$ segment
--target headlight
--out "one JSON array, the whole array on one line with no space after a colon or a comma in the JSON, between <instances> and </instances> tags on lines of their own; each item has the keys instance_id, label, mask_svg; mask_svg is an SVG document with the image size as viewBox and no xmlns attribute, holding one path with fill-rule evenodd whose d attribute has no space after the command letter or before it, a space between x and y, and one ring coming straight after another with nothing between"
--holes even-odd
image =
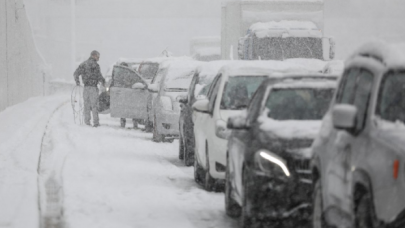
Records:
<instances>
[{"instance_id":1,"label":"headlight","mask_svg":"<svg viewBox=\"0 0 405 228\"><path fill-rule=\"evenodd\" d=\"M275 175L279 174L284 175L288 177L290 176L290 173L287 167L287 165L286 161L275 154L269 151L263 150L259 150L255 155L255 161L258 167L261 171Z\"/></svg>"}]
</instances>

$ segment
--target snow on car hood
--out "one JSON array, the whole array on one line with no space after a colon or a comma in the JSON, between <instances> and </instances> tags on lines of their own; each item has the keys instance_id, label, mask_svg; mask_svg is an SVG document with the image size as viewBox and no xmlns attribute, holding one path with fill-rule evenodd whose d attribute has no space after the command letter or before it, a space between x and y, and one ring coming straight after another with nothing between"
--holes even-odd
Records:
<instances>
[{"instance_id":1,"label":"snow on car hood","mask_svg":"<svg viewBox=\"0 0 405 228\"><path fill-rule=\"evenodd\" d=\"M279 121L281 120L276 120L262 116L257 120L260 124L260 129L268 133L280 138L286 139L303 138L314 139L318 134L321 127L322 121L320 120L287 120Z\"/></svg>"}]
</instances>

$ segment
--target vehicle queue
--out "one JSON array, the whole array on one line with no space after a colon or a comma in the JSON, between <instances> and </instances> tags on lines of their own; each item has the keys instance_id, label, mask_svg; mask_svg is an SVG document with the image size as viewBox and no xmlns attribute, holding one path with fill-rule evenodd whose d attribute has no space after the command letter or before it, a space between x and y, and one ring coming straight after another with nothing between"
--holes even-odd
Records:
<instances>
[{"instance_id":1,"label":"vehicle queue","mask_svg":"<svg viewBox=\"0 0 405 228\"><path fill-rule=\"evenodd\" d=\"M308 64L301 64L297 61L222 61L202 62L183 57L179 58L171 57L145 60L136 68L119 65L114 65L109 90L111 104L110 109L111 117L132 119L138 124L144 125L147 132L152 132L154 142L171 142L179 138L179 157L186 166L194 166L194 180L208 191L224 191L225 209L227 215L233 218L241 217L241 227L273 227L284 225L320 228L333 227L357 227L365 228L384 227L402 227L405 223L405 198L400 196L405 188L404 162L405 80L405 60L393 54L395 50L382 43L369 43L360 48L338 69L337 64L325 62L324 69L309 69Z\"/></svg>"}]
</instances>

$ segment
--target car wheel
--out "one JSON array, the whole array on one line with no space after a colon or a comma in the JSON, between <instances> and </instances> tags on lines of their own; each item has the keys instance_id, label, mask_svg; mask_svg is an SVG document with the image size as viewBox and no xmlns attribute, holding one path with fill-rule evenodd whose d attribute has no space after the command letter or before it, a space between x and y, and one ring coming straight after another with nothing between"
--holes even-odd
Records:
<instances>
[{"instance_id":1,"label":"car wheel","mask_svg":"<svg viewBox=\"0 0 405 228\"><path fill-rule=\"evenodd\" d=\"M182 135L180 132L179 141L179 159L182 160L184 159L184 144Z\"/></svg>"},{"instance_id":2,"label":"car wheel","mask_svg":"<svg viewBox=\"0 0 405 228\"><path fill-rule=\"evenodd\" d=\"M157 128L156 115L154 118L155 121L153 122L155 122L153 130L153 141L158 142L162 142L164 140L164 136L159 134Z\"/></svg>"},{"instance_id":3,"label":"car wheel","mask_svg":"<svg viewBox=\"0 0 405 228\"><path fill-rule=\"evenodd\" d=\"M120 124L122 128L125 128L126 123L126 119L125 118L121 118L120 120Z\"/></svg>"},{"instance_id":4,"label":"car wheel","mask_svg":"<svg viewBox=\"0 0 405 228\"><path fill-rule=\"evenodd\" d=\"M376 220L373 203L372 202L372 198L370 193L364 191L362 194L355 194L355 227L358 228L373 228L377 227Z\"/></svg>"},{"instance_id":5,"label":"car wheel","mask_svg":"<svg viewBox=\"0 0 405 228\"><path fill-rule=\"evenodd\" d=\"M196 183L201 184L202 184L202 179L201 177L204 172L204 171L200 165L199 164L197 160L198 159L194 159L194 179Z\"/></svg>"},{"instance_id":6,"label":"car wheel","mask_svg":"<svg viewBox=\"0 0 405 228\"><path fill-rule=\"evenodd\" d=\"M313 208L312 223L312 227L315 228L328 228L328 227L323 216L323 209L322 194L322 190L321 183L320 179L318 179L315 184L314 190L313 193Z\"/></svg>"},{"instance_id":7,"label":"car wheel","mask_svg":"<svg viewBox=\"0 0 405 228\"><path fill-rule=\"evenodd\" d=\"M152 122L148 120L146 120L145 123L145 132L152 132L153 130L153 122Z\"/></svg>"},{"instance_id":8,"label":"car wheel","mask_svg":"<svg viewBox=\"0 0 405 228\"><path fill-rule=\"evenodd\" d=\"M210 172L209 154L208 148L208 144L206 142L206 166L205 175L204 186L207 191L213 191L215 186L215 179L211 177Z\"/></svg>"},{"instance_id":9,"label":"car wheel","mask_svg":"<svg viewBox=\"0 0 405 228\"><path fill-rule=\"evenodd\" d=\"M226 174L225 181L225 206L226 214L231 217L234 218L240 217L241 213L241 208L238 204L232 197L232 191L233 191L231 182L230 178L229 163L229 158L227 158Z\"/></svg>"}]
</instances>

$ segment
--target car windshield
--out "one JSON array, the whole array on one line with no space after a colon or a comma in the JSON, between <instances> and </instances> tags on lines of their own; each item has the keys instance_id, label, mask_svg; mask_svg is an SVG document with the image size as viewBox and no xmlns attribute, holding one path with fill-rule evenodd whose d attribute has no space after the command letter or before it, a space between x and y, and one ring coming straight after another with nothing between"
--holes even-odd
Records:
<instances>
[{"instance_id":1,"label":"car windshield","mask_svg":"<svg viewBox=\"0 0 405 228\"><path fill-rule=\"evenodd\" d=\"M139 68L139 72L142 76L143 78L148 79L152 79L156 74L158 70L159 66L159 64L155 63L142 63Z\"/></svg>"},{"instance_id":2,"label":"car windshield","mask_svg":"<svg viewBox=\"0 0 405 228\"><path fill-rule=\"evenodd\" d=\"M394 122L398 121L405 122L405 72L399 73L397 72L386 75L382 81L377 109L377 115L386 120Z\"/></svg>"},{"instance_id":3,"label":"car windshield","mask_svg":"<svg viewBox=\"0 0 405 228\"><path fill-rule=\"evenodd\" d=\"M238 110L245 109L248 105L251 98L259 86L268 76L235 76L229 78L225 86L223 94L220 108L224 110Z\"/></svg>"},{"instance_id":4,"label":"car windshield","mask_svg":"<svg viewBox=\"0 0 405 228\"><path fill-rule=\"evenodd\" d=\"M329 108L329 104L332 98L335 89L327 88L284 88L282 89L272 89L267 99L266 103L266 107L268 110L268 117L277 120L320 120L324 115Z\"/></svg>"},{"instance_id":5,"label":"car windshield","mask_svg":"<svg viewBox=\"0 0 405 228\"><path fill-rule=\"evenodd\" d=\"M188 87L189 88L195 72L194 69L184 68L169 68L166 78L165 83L165 91L188 91Z\"/></svg>"}]
</instances>

